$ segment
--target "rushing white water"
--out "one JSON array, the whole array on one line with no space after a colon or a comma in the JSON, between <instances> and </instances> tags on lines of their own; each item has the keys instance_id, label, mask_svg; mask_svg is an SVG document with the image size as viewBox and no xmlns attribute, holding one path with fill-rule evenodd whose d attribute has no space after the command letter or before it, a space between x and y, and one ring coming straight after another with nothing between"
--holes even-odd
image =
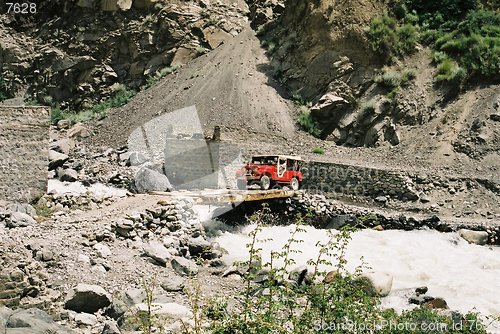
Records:
<instances>
[{"instance_id":1,"label":"rushing white water","mask_svg":"<svg viewBox=\"0 0 500 334\"><path fill-rule=\"evenodd\" d=\"M485 315L500 317L500 248L474 245L469 244L455 233L442 233L430 230L406 231L383 231L364 230L353 233L347 249L348 270L352 271L361 264L360 259L363 255L364 260L373 271L390 273L394 278L391 294L382 300L382 307L393 307L398 310L411 308L407 301L409 295L416 287L427 286L431 296L444 298L451 309L466 312L474 309ZM251 241L248 234L256 226L248 225L237 231L220 231L214 239L230 253L223 258L229 263L248 259L248 251L245 245ZM302 252L292 255L298 265L303 265L310 259L315 259L318 254L317 242L327 243L329 237L325 230L319 230L312 227L304 227L306 232L297 234L296 238L305 241L293 247ZM271 242L260 243L264 263L269 260L271 251L281 250L290 236L293 226L284 227L266 227L258 235L259 239L273 238Z\"/></svg>"},{"instance_id":2,"label":"rushing white water","mask_svg":"<svg viewBox=\"0 0 500 334\"><path fill-rule=\"evenodd\" d=\"M83 193L88 192L100 197L125 197L128 190L117 188L111 187L104 185L100 183L93 184L88 187L84 186L81 182L62 182L51 178L48 182L48 186L47 193L68 194L79 195Z\"/></svg>"}]
</instances>

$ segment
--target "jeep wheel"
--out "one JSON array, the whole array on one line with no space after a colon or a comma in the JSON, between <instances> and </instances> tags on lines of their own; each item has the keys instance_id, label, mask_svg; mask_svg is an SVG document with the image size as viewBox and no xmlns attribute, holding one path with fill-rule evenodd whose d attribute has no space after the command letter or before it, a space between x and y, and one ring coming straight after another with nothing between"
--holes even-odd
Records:
<instances>
[{"instance_id":1,"label":"jeep wheel","mask_svg":"<svg viewBox=\"0 0 500 334\"><path fill-rule=\"evenodd\" d=\"M261 177L260 182L260 186L262 190L268 190L270 187L271 181L269 177L270 176L265 175Z\"/></svg>"},{"instance_id":2,"label":"jeep wheel","mask_svg":"<svg viewBox=\"0 0 500 334\"><path fill-rule=\"evenodd\" d=\"M294 178L291 179L290 184L290 188L295 191L296 190L298 190L300 185L298 179L294 177Z\"/></svg>"},{"instance_id":3,"label":"jeep wheel","mask_svg":"<svg viewBox=\"0 0 500 334\"><path fill-rule=\"evenodd\" d=\"M247 182L245 180L239 179L237 181L237 188L240 190L246 190L247 188Z\"/></svg>"}]
</instances>

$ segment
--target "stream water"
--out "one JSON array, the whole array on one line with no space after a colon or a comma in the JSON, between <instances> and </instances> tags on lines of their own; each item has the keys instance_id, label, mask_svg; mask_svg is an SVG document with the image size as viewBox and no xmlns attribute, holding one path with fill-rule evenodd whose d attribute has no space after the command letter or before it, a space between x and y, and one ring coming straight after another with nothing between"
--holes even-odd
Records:
<instances>
[{"instance_id":1,"label":"stream water","mask_svg":"<svg viewBox=\"0 0 500 334\"><path fill-rule=\"evenodd\" d=\"M352 272L362 263L361 256L372 271L390 273L393 277L393 285L390 295L382 299L382 307L392 307L399 311L415 307L406 302L416 287L427 286L429 295L444 298L451 309L463 312L474 310L489 316L500 317L500 247L490 246L481 246L470 244L454 233L442 233L431 230L402 231L394 230L383 231L361 230L353 233L347 248L347 269ZM248 260L248 249L244 246L250 242L249 233L256 227L252 225L236 228L229 228L217 221L208 220L209 216L206 208L199 211L201 218L206 220L204 224L213 241L217 242L229 252L223 259L227 263ZM297 234L295 238L305 241L295 246L300 252L292 255L297 266L305 265L309 259L315 259L318 255L317 241L324 243L331 239L326 231L306 226L305 231ZM273 239L260 244L264 263L270 260L271 251L282 250L295 226L266 226L258 235L258 239Z\"/></svg>"}]
</instances>

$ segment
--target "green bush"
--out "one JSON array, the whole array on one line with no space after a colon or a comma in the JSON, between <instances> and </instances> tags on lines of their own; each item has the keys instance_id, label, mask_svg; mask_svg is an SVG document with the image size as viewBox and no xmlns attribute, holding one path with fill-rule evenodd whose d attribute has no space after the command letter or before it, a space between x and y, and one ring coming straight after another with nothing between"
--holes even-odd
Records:
<instances>
[{"instance_id":1,"label":"green bush","mask_svg":"<svg viewBox=\"0 0 500 334\"><path fill-rule=\"evenodd\" d=\"M50 114L51 122L52 124L56 125L60 120L65 119L63 113L59 107L55 107L51 109L51 116Z\"/></svg>"},{"instance_id":2,"label":"green bush","mask_svg":"<svg viewBox=\"0 0 500 334\"><path fill-rule=\"evenodd\" d=\"M301 106L301 110L299 115L297 119L297 122L301 127L304 130L316 137L319 137L321 133L321 129L318 126L315 120L311 116L309 108L305 106Z\"/></svg>"},{"instance_id":3,"label":"green bush","mask_svg":"<svg viewBox=\"0 0 500 334\"><path fill-rule=\"evenodd\" d=\"M325 149L320 147L315 147L314 149L313 147L312 153L319 154L323 155L325 153Z\"/></svg>"},{"instance_id":4,"label":"green bush","mask_svg":"<svg viewBox=\"0 0 500 334\"><path fill-rule=\"evenodd\" d=\"M480 0L445 0L425 1L403 0L403 3L409 11L416 11L421 17L422 21L426 21L435 26L442 25L443 17L449 20L457 20L462 18L471 10L477 9L480 4Z\"/></svg>"},{"instance_id":5,"label":"green bush","mask_svg":"<svg viewBox=\"0 0 500 334\"><path fill-rule=\"evenodd\" d=\"M376 52L385 57L386 61L392 61L392 59L404 56L413 52L418 40L418 32L415 26L411 23L407 23L401 26L398 23L395 19L386 15L381 17L374 18L371 24L368 32L369 42L372 49Z\"/></svg>"},{"instance_id":6,"label":"green bush","mask_svg":"<svg viewBox=\"0 0 500 334\"><path fill-rule=\"evenodd\" d=\"M438 74L436 78L437 81L442 81L455 82L459 83L463 81L467 75L466 70L461 67L454 61L448 58L446 58L439 64L438 69Z\"/></svg>"},{"instance_id":7,"label":"green bush","mask_svg":"<svg viewBox=\"0 0 500 334\"><path fill-rule=\"evenodd\" d=\"M386 87L390 89L392 89L400 86L402 81L402 76L400 72L394 71L385 71L380 75L376 76L374 79L375 82L381 84Z\"/></svg>"},{"instance_id":8,"label":"green bush","mask_svg":"<svg viewBox=\"0 0 500 334\"><path fill-rule=\"evenodd\" d=\"M435 49L446 54L449 57L455 60L462 68L466 70L469 76L479 75L487 77L491 77L498 76L500 72L500 14L492 11L479 10L470 12L466 17L464 21L459 24L456 30L445 34L436 40L435 45Z\"/></svg>"}]
</instances>

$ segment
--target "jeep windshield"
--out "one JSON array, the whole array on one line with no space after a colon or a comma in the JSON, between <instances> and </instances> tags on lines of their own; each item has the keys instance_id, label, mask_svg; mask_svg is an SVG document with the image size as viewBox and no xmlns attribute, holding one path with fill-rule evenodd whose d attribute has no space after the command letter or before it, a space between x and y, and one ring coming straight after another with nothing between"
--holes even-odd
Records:
<instances>
[{"instance_id":1,"label":"jeep windshield","mask_svg":"<svg viewBox=\"0 0 500 334\"><path fill-rule=\"evenodd\" d=\"M278 160L278 157L276 156L260 156L256 157L253 157L251 161L252 164L276 164Z\"/></svg>"}]
</instances>

